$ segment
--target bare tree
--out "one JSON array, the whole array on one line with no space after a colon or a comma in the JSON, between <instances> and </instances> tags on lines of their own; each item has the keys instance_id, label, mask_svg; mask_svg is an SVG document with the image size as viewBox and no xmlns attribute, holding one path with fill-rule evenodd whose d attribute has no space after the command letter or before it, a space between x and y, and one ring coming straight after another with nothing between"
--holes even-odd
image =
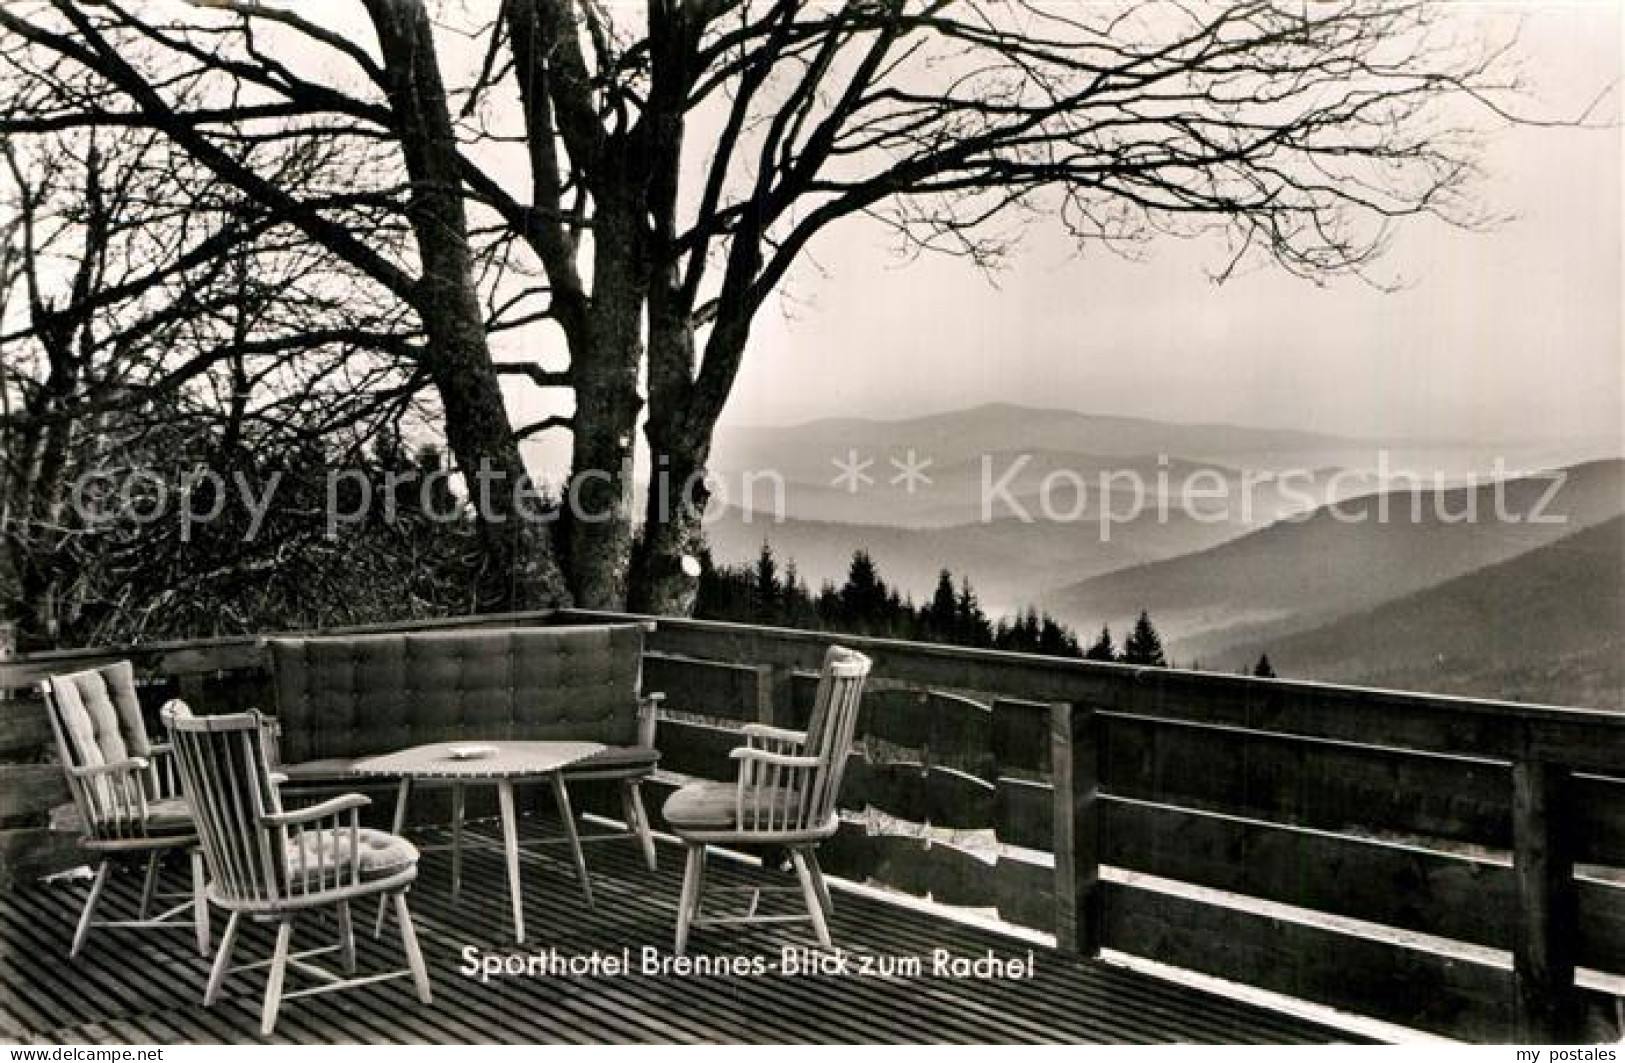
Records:
<instances>
[{"instance_id":1,"label":"bare tree","mask_svg":"<svg viewBox=\"0 0 1625 1063\"><path fill-rule=\"evenodd\" d=\"M427 338L421 359L440 396L450 448L465 471L486 458L513 472L523 463L496 384L502 372L573 393L574 409L530 427L571 429L575 509L559 542L569 588L580 604L681 612L691 606L704 486L712 435L742 365L755 316L823 233L851 217L880 223L906 247L994 264L1028 221L1061 226L1081 243L1128 249L1155 237L1215 234L1228 241L1218 275L1264 260L1310 278L1364 271L1384 249L1395 221L1425 214L1468 226L1482 221L1471 194L1479 131L1517 88L1508 41L1486 41L1453 11L1427 0L1099 4L979 0L761 0L650 0L636 7L589 0L509 0L428 7L420 0L366 0L367 24L353 27L250 0L167 9L51 0L51 19L0 7L0 26L21 42L11 61L31 73L64 61L93 79L97 92L49 93L9 130L144 123L413 310ZM410 224L412 246L394 253L334 220L353 204L286 190L223 151L242 137L272 142L348 140L381 159L379 175L357 176L357 191ZM557 330L534 341L564 347L567 368L537 360L496 366L483 328L495 306L537 306L508 318ZM625 504L635 429L645 411L639 372L646 374L646 435L656 477L636 552ZM491 551L502 565L552 563L535 541Z\"/></svg>"},{"instance_id":2,"label":"bare tree","mask_svg":"<svg viewBox=\"0 0 1625 1063\"><path fill-rule=\"evenodd\" d=\"M425 384L407 354L391 305L369 307L316 244L287 240L274 219L229 187L213 181L161 134L137 126L9 139L0 148L0 202L7 204L7 223L0 233L0 550L11 573L6 605L28 641L51 643L83 636L148 567L165 579L189 561L239 576L256 560L249 544L221 545L214 565L204 565L199 544L175 538L178 522L89 520L82 490L89 482L163 482L174 497L196 464L222 474L252 474L255 458L333 447L410 415ZM302 184L305 160L295 156L266 171L291 187ZM275 550L280 545L267 536L258 549ZM182 592L196 582L176 579Z\"/></svg>"}]
</instances>

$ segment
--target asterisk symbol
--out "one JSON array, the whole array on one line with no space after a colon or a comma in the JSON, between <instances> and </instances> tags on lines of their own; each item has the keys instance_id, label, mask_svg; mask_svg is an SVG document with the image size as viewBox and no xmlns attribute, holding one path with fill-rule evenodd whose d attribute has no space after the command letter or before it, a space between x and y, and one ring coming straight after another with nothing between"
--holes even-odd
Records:
<instances>
[{"instance_id":1,"label":"asterisk symbol","mask_svg":"<svg viewBox=\"0 0 1625 1063\"><path fill-rule=\"evenodd\" d=\"M845 488L849 493L857 494L861 487L871 485L875 480L866 472L874 463L874 459L862 459L856 450L852 449L848 451L844 459L840 458L831 459L833 464L841 472L830 481L832 486Z\"/></svg>"},{"instance_id":2,"label":"asterisk symbol","mask_svg":"<svg viewBox=\"0 0 1625 1063\"><path fill-rule=\"evenodd\" d=\"M919 487L930 486L933 480L923 472L933 464L932 459L919 457L914 449L907 451L906 460L900 461L894 457L889 459L891 464L899 473L890 480L892 485L903 484L908 494L914 494Z\"/></svg>"}]
</instances>

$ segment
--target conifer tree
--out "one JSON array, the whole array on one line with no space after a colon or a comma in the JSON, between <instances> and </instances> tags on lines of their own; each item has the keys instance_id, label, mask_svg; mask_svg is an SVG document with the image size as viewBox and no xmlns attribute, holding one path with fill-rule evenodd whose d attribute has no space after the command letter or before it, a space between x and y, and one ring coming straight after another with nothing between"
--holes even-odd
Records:
<instances>
[{"instance_id":1,"label":"conifer tree","mask_svg":"<svg viewBox=\"0 0 1625 1063\"><path fill-rule=\"evenodd\" d=\"M1099 662L1115 662L1118 658L1116 647L1108 625L1103 627L1098 637L1083 654L1084 659Z\"/></svg>"},{"instance_id":2,"label":"conifer tree","mask_svg":"<svg viewBox=\"0 0 1625 1063\"><path fill-rule=\"evenodd\" d=\"M782 590L778 576L777 562L769 543L764 539L756 564L753 594L753 611L755 622L767 625L777 624L782 618L781 600Z\"/></svg>"},{"instance_id":3,"label":"conifer tree","mask_svg":"<svg viewBox=\"0 0 1625 1063\"><path fill-rule=\"evenodd\" d=\"M1132 632L1126 640L1121 660L1125 663L1149 667L1168 667L1161 640L1150 619L1147 612L1142 610Z\"/></svg>"},{"instance_id":4,"label":"conifer tree","mask_svg":"<svg viewBox=\"0 0 1625 1063\"><path fill-rule=\"evenodd\" d=\"M945 568L940 571L938 581L931 601L927 607L924 620L927 633L934 639L947 642L953 641L958 634L957 613L958 601L951 572Z\"/></svg>"}]
</instances>

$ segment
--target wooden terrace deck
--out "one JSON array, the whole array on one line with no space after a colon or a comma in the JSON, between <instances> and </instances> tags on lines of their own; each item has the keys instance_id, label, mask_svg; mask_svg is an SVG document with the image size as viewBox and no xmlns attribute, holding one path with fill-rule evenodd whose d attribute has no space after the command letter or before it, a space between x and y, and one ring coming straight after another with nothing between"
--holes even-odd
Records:
<instances>
[{"instance_id":1,"label":"wooden terrace deck","mask_svg":"<svg viewBox=\"0 0 1625 1063\"><path fill-rule=\"evenodd\" d=\"M1031 980L999 981L849 975L506 977L483 984L458 972L466 945L507 954L506 902L501 869L492 856L470 855L460 904L450 902L447 858L429 854L410 900L434 981L435 1004L422 1008L402 980L288 1002L274 1038L285 1042L1076 1042L1200 1042L1301 1043L1351 1039L1337 1030L1098 961L1070 959L1038 946ZM66 959L72 930L87 885L81 880L18 889L0 898L0 1039L46 1043L257 1042L261 973L235 975L213 1009L199 1004L208 968L190 946L190 934L99 931L78 961ZM673 850L663 850L661 872L651 877L624 843L592 847L597 912L585 913L562 850L527 849L527 919L538 931L521 952L551 946L568 956L652 945L668 958L681 864ZM854 958L927 957L938 947L962 957L1025 958L1029 946L1023 941L863 895L837 891L834 934ZM804 925L777 925L739 933L701 932L694 954L777 957L781 947L811 943ZM398 938L388 930L381 941L359 934L362 970L398 966ZM750 865L718 859L714 872L718 886L761 882L767 875ZM117 907L134 909L139 875L116 877L109 891ZM268 955L269 936L256 930L238 949L239 963ZM300 929L295 947L320 947L321 923Z\"/></svg>"}]
</instances>

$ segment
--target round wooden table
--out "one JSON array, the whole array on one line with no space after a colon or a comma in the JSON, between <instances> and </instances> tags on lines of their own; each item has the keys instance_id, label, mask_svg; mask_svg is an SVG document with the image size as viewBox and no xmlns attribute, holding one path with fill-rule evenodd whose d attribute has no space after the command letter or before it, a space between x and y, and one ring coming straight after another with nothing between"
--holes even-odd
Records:
<instances>
[{"instance_id":1,"label":"round wooden table","mask_svg":"<svg viewBox=\"0 0 1625 1063\"><path fill-rule=\"evenodd\" d=\"M491 741L469 740L424 745L358 761L351 770L358 775L395 777L400 780L394 819L394 834L403 833L407 805L414 782L449 781L453 788L453 858L452 881L454 897L460 892L464 787L468 785L494 785L497 789L516 943L525 941L514 786L519 782L549 779L588 907L594 907L590 881L562 770L602 752L605 747L598 743L570 741ZM454 757L455 748L483 746L495 751L482 757ZM379 909L380 931L384 911Z\"/></svg>"}]
</instances>

